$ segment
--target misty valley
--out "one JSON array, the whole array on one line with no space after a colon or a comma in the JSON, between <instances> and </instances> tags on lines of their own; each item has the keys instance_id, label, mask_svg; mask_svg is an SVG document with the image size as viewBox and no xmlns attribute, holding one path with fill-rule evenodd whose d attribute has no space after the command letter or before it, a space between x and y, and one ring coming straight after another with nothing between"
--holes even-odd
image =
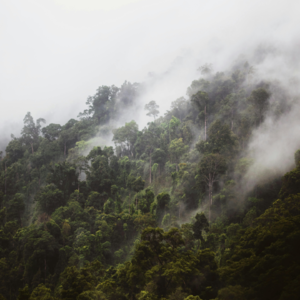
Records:
<instances>
[{"instance_id":1,"label":"misty valley","mask_svg":"<svg viewBox=\"0 0 300 300\"><path fill-rule=\"evenodd\" d=\"M284 144L290 157L280 157L279 146L271 147L274 140L267 140L267 130L297 109L300 97L279 80L269 80L256 76L255 66L240 58L223 72L214 72L209 64L199 68L199 78L191 83L184 96L179 95L162 117L160 103L150 98L145 106L138 102L145 89L143 83L124 82L120 87L102 85L86 102L86 109L63 125L51 123L28 112L23 121L23 128L18 137L12 135L1 157L0 172L0 300L56 300L214 300L298 300L300 292L300 143ZM136 120L125 121L125 115L141 114L150 121L146 127L140 128ZM255 151L255 145L270 144L266 153ZM275 156L284 164L269 163L268 158Z\"/></svg>"}]
</instances>

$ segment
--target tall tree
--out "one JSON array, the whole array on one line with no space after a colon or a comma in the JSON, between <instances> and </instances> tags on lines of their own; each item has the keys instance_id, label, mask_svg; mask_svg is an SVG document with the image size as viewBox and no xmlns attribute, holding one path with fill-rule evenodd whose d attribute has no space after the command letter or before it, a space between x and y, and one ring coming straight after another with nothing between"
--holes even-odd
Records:
<instances>
[{"instance_id":1,"label":"tall tree","mask_svg":"<svg viewBox=\"0 0 300 300\"><path fill-rule=\"evenodd\" d=\"M194 238L198 240L199 240L199 242L204 240L202 233L203 230L207 232L209 227L209 224L206 217L205 217L204 213L197 213L195 217L196 221L194 223L192 228L194 233Z\"/></svg>"},{"instance_id":2,"label":"tall tree","mask_svg":"<svg viewBox=\"0 0 300 300\"><path fill-rule=\"evenodd\" d=\"M147 129L144 130L143 140L145 145L145 151L148 155L149 159L149 181L151 185L151 181L152 161L152 154L157 145L158 139L160 135L160 128L153 122L152 122Z\"/></svg>"},{"instance_id":3,"label":"tall tree","mask_svg":"<svg viewBox=\"0 0 300 300\"><path fill-rule=\"evenodd\" d=\"M28 112L25 116L23 122L24 120L24 126L21 132L23 140L24 140L26 144L30 144L32 153L34 153L34 143L37 143L39 135L40 135L41 127L42 127L41 123L46 123L45 119L41 118L37 119L36 124L34 121L33 117L32 117L30 112Z\"/></svg>"},{"instance_id":4,"label":"tall tree","mask_svg":"<svg viewBox=\"0 0 300 300\"><path fill-rule=\"evenodd\" d=\"M42 132L45 137L46 138L50 141L52 141L56 140L59 136L60 133L62 129L61 125L52 123L47 126L43 128L42 127Z\"/></svg>"},{"instance_id":5,"label":"tall tree","mask_svg":"<svg viewBox=\"0 0 300 300\"><path fill-rule=\"evenodd\" d=\"M209 101L209 98L207 93L202 91L200 91L193 95L192 94L191 100L196 106L199 110L200 111L199 115L202 119L202 116L204 116L204 139L206 142L207 136L207 113Z\"/></svg>"},{"instance_id":6,"label":"tall tree","mask_svg":"<svg viewBox=\"0 0 300 300\"><path fill-rule=\"evenodd\" d=\"M252 91L251 95L248 100L253 105L256 112L257 117L259 121L259 123L262 123L263 119L263 116L267 109L268 105L268 99L269 99L271 94L263 88L259 88L253 91Z\"/></svg>"},{"instance_id":7,"label":"tall tree","mask_svg":"<svg viewBox=\"0 0 300 300\"><path fill-rule=\"evenodd\" d=\"M111 87L107 86L100 86L97 90L96 94L93 96L89 96L86 103L89 107L85 111L77 116L83 119L93 118L96 122L97 125L106 123L110 117L111 104L115 102L117 93L120 89L112 85Z\"/></svg>"},{"instance_id":8,"label":"tall tree","mask_svg":"<svg viewBox=\"0 0 300 300\"><path fill-rule=\"evenodd\" d=\"M175 162L176 164L176 171L178 171L178 166L179 160L183 153L187 150L188 146L184 145L182 138L178 138L180 139L175 139L171 141L169 148L169 152L171 156L172 162Z\"/></svg>"},{"instance_id":9,"label":"tall tree","mask_svg":"<svg viewBox=\"0 0 300 300\"><path fill-rule=\"evenodd\" d=\"M187 101L184 97L180 97L171 103L171 108L173 109L172 113L180 119L181 122L183 119L183 117L186 111L188 106L188 102Z\"/></svg>"},{"instance_id":10,"label":"tall tree","mask_svg":"<svg viewBox=\"0 0 300 300\"><path fill-rule=\"evenodd\" d=\"M221 175L224 174L227 168L227 165L225 160L224 157L219 154L208 154L202 158L199 164L199 168L197 178L199 181L204 182L208 189L209 199L209 221L211 224L211 209L213 198L213 187L214 183L218 182L220 178Z\"/></svg>"},{"instance_id":11,"label":"tall tree","mask_svg":"<svg viewBox=\"0 0 300 300\"><path fill-rule=\"evenodd\" d=\"M137 139L138 127L137 123L134 121L127 123L124 124L126 125L117 129L113 130L114 135L113 140L117 146L117 144L119 144L122 152L126 155L128 154L129 156L133 157L134 153L134 145Z\"/></svg>"},{"instance_id":12,"label":"tall tree","mask_svg":"<svg viewBox=\"0 0 300 300\"><path fill-rule=\"evenodd\" d=\"M59 135L60 136L59 139L60 145L61 143L63 147L64 157L68 156L67 155L68 148L71 148L76 145L75 144L77 141L76 128L75 126L78 121L77 121L74 119L70 119L62 128Z\"/></svg>"},{"instance_id":13,"label":"tall tree","mask_svg":"<svg viewBox=\"0 0 300 300\"><path fill-rule=\"evenodd\" d=\"M159 113L158 109L159 107L153 99L152 101L151 101L147 104L145 106L145 110L147 110L148 111L147 116L153 116L155 120Z\"/></svg>"}]
</instances>

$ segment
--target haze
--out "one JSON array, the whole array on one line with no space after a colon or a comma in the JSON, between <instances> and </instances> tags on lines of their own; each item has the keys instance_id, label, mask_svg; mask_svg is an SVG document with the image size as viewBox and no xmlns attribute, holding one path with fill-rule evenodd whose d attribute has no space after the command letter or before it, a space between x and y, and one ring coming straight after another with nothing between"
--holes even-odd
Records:
<instances>
[{"instance_id":1,"label":"haze","mask_svg":"<svg viewBox=\"0 0 300 300\"><path fill-rule=\"evenodd\" d=\"M215 71L224 69L241 55L249 55L261 44L269 43L282 50L276 62L277 66L293 66L299 52L295 52L293 60L286 60L286 53L291 53L299 36L298 23L299 1L228 1L216 0L212 1L190 0L133 0L97 1L45 0L41 1L25 0L8 1L2 0L0 12L0 36L1 40L0 71L1 130L0 147L3 151L11 133L18 136L22 127L22 121L27 111L31 112L34 118L44 117L48 123L54 122L64 124L69 118L76 118L77 114L85 108L85 102L88 95L93 95L100 85L120 85L126 80L133 82L149 82L148 93L141 98L142 103L155 99L160 106L161 115L177 97L185 96L186 89L192 80L198 77L197 68L205 63L212 63ZM132 112L142 127L149 121L141 111ZM276 71L283 77L290 68L284 68ZM268 73L268 68L258 70L263 74ZM149 73L155 74L159 80L153 80Z\"/></svg>"}]
</instances>

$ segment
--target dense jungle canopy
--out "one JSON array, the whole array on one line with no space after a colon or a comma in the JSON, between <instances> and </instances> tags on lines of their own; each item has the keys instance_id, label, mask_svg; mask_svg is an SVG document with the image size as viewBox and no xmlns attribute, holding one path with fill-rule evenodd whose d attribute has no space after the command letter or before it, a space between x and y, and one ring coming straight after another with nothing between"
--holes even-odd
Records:
<instances>
[{"instance_id":1,"label":"dense jungle canopy","mask_svg":"<svg viewBox=\"0 0 300 300\"><path fill-rule=\"evenodd\" d=\"M0 174L0 299L13 300L43 299L86 300L213 300L272 300L299 299L300 291L300 151L295 152L295 167L286 174L271 175L258 182L253 188L247 189L246 175L254 160L246 150L253 132L263 124L268 113L280 117L291 109L289 92L277 82L255 81L252 67L246 62L236 64L230 71L213 73L208 66L202 68L201 77L190 84L185 97L178 98L164 115L159 117L159 104L150 98L143 110L137 110L139 97L143 90L143 84L125 82L122 86L100 86L94 96L87 97L87 109L65 124L47 124L45 119L34 119L29 111L24 118L24 126L19 137L13 136L1 157ZM114 125L127 112L140 113L153 118L145 128L140 128L134 119L118 127ZM101 137L102 145L97 144Z\"/></svg>"}]
</instances>

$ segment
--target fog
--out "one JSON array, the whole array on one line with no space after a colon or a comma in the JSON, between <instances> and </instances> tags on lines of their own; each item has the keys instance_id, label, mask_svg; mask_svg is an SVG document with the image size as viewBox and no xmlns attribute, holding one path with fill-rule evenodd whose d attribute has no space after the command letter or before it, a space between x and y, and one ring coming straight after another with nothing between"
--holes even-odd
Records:
<instances>
[{"instance_id":1,"label":"fog","mask_svg":"<svg viewBox=\"0 0 300 300\"><path fill-rule=\"evenodd\" d=\"M128 0L92 1L50 0L36 1L32 0L12 1L1 0L0 19L0 79L1 127L0 147L3 151L11 133L18 136L22 127L22 121L27 111L31 112L34 118L45 118L48 123L64 123L71 118L76 118L79 112L84 110L86 98L94 93L100 85L120 85L126 80L132 82L145 82L147 93L141 96L139 109L132 109L132 117L138 121L140 128L146 125L150 120L141 109L145 103L154 100L160 105L161 116L170 107L170 103L186 93L186 89L193 79L199 78L198 67L206 63L211 63L215 71L224 70L241 55L254 61L255 50L262 44L276 49L276 60L272 60L272 51L261 61L255 61L258 66L258 75L262 77L271 72L273 77L285 80L291 66L297 66L299 51L293 51L299 42L298 18L297 14L300 10L300 3L296 1L259 1L215 0L211 1L191 0ZM127 114L129 121L131 114Z\"/></svg>"}]
</instances>

